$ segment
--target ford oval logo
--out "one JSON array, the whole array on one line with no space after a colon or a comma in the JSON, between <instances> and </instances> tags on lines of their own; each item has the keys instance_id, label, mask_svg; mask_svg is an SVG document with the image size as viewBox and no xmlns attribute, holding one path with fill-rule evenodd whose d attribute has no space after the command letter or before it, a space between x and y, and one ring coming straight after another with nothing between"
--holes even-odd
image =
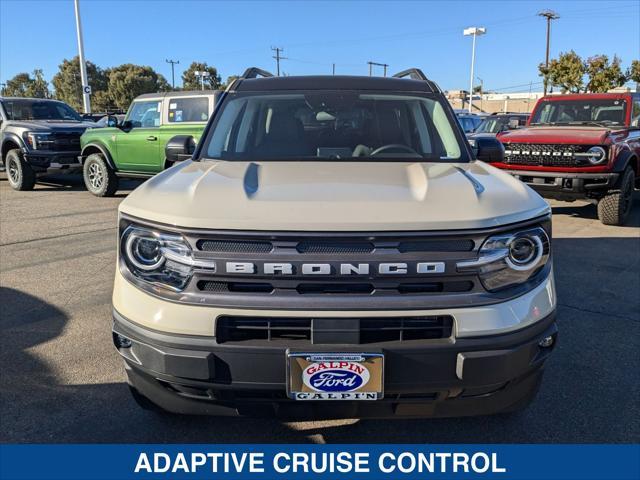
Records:
<instances>
[{"instance_id":1,"label":"ford oval logo","mask_svg":"<svg viewBox=\"0 0 640 480\"><path fill-rule=\"evenodd\" d=\"M354 362L344 361L330 361L324 362L314 363L306 367L303 373L303 381L307 387L315 391L322 392L349 392L357 390L363 386L368 382L370 377L368 369L362 364Z\"/></svg>"}]
</instances>

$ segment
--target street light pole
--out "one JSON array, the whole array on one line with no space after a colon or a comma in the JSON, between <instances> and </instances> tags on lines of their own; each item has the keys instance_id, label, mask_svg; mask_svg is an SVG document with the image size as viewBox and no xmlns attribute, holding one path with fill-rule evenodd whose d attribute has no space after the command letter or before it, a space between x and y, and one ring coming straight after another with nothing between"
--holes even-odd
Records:
<instances>
[{"instance_id":1,"label":"street light pole","mask_svg":"<svg viewBox=\"0 0 640 480\"><path fill-rule=\"evenodd\" d=\"M195 71L194 73L196 76L200 78L201 86L201 90L204 90L204 80L205 78L210 76L210 73L206 71Z\"/></svg>"},{"instance_id":2,"label":"street light pole","mask_svg":"<svg viewBox=\"0 0 640 480\"><path fill-rule=\"evenodd\" d=\"M82 30L79 6L79 0L74 0L77 36L79 55L79 64L81 77L84 113L91 113L90 98L91 89L88 83L83 43Z\"/></svg>"},{"instance_id":3,"label":"street light pole","mask_svg":"<svg viewBox=\"0 0 640 480\"><path fill-rule=\"evenodd\" d=\"M469 101L468 109L468 113L472 113L473 89L474 70L475 56L476 38L478 35L482 35L486 33L486 28L482 27L469 27L462 32L466 36L473 36L470 78Z\"/></svg>"}]
</instances>

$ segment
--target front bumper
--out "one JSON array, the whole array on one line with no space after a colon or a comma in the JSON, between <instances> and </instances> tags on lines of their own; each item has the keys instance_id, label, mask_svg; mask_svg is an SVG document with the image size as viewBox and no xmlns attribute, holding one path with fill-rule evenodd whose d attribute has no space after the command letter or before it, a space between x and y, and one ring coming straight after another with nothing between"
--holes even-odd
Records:
<instances>
[{"instance_id":1,"label":"front bumper","mask_svg":"<svg viewBox=\"0 0 640 480\"><path fill-rule=\"evenodd\" d=\"M82 171L82 165L78 159L79 151L58 151L36 150L31 150L24 153L24 157L37 175L45 175L63 173L77 173Z\"/></svg>"},{"instance_id":2,"label":"front bumper","mask_svg":"<svg viewBox=\"0 0 640 480\"><path fill-rule=\"evenodd\" d=\"M601 195L614 188L619 177L618 173L605 172L599 173L544 172L540 171L517 170L505 170L510 174L517 178L528 185L539 193L544 196L561 199L575 199Z\"/></svg>"},{"instance_id":3,"label":"front bumper","mask_svg":"<svg viewBox=\"0 0 640 480\"><path fill-rule=\"evenodd\" d=\"M273 416L286 419L339 418L369 417L456 416L490 414L515 409L531 400L536 393L541 380L543 364L553 349L557 332L554 311L534 324L516 331L490 336L407 342L389 342L365 345L313 345L313 351L338 353L361 352L383 353L385 357L384 386L384 399L371 402L296 402L286 396L286 346L219 344L214 337L167 334L143 327L128 320L114 309L114 343L125 361L129 382L133 388L167 411L186 414ZM540 347L540 341L548 337L555 339L550 347ZM130 341L132 345L123 347L122 336Z\"/></svg>"}]
</instances>

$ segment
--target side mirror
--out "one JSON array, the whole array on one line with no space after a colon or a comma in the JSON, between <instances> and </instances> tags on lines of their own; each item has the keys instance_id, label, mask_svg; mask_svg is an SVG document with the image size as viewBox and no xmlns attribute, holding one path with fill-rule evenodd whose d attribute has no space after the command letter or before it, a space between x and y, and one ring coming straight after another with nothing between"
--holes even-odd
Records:
<instances>
[{"instance_id":1,"label":"side mirror","mask_svg":"<svg viewBox=\"0 0 640 480\"><path fill-rule=\"evenodd\" d=\"M127 131L131 130L133 127L133 123L129 120L125 120L127 121L124 121L120 124L115 125L122 130Z\"/></svg>"},{"instance_id":2,"label":"side mirror","mask_svg":"<svg viewBox=\"0 0 640 480\"><path fill-rule=\"evenodd\" d=\"M168 162L177 162L190 159L195 150L196 144L195 137L188 135L178 135L171 138L167 143L165 147L165 157Z\"/></svg>"},{"instance_id":3,"label":"side mirror","mask_svg":"<svg viewBox=\"0 0 640 480\"><path fill-rule=\"evenodd\" d=\"M476 157L479 160L489 163L503 162L505 157L503 144L498 139L490 137L483 137L475 139Z\"/></svg>"},{"instance_id":4,"label":"side mirror","mask_svg":"<svg viewBox=\"0 0 640 480\"><path fill-rule=\"evenodd\" d=\"M106 126L109 127L117 127L118 125L118 120L116 116L112 115L108 115L107 118Z\"/></svg>"}]
</instances>

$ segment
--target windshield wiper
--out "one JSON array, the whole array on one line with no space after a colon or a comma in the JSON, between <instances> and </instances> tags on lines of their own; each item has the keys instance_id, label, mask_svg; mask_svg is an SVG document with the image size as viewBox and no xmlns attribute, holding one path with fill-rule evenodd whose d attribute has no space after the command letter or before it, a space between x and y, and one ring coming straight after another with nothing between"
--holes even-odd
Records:
<instances>
[{"instance_id":1,"label":"windshield wiper","mask_svg":"<svg viewBox=\"0 0 640 480\"><path fill-rule=\"evenodd\" d=\"M565 122L569 125L594 125L602 127L606 127L608 126L606 123L597 121L574 121L572 122ZM606 122L611 122L607 120Z\"/></svg>"}]
</instances>

